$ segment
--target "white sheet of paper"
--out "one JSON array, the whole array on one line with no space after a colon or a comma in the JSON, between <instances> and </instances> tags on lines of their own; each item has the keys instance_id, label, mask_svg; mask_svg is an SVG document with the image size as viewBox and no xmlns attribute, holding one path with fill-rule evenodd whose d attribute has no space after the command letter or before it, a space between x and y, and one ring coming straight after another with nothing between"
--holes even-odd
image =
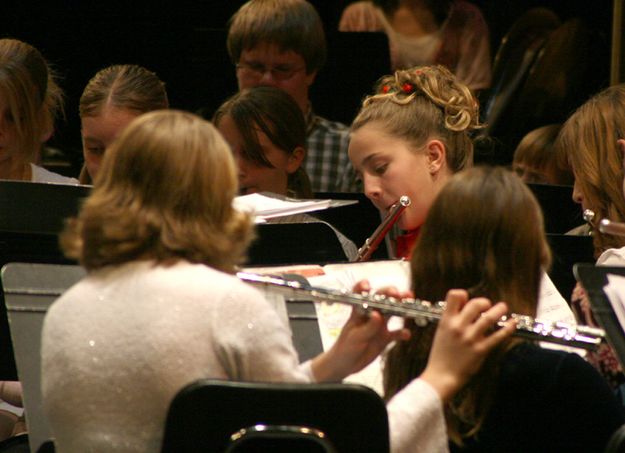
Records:
<instances>
[{"instance_id":1,"label":"white sheet of paper","mask_svg":"<svg viewBox=\"0 0 625 453\"><path fill-rule=\"evenodd\" d=\"M325 275L308 278L311 285L351 291L354 285L362 279L368 279L373 290L388 286L395 286L401 291L409 289L409 262L395 260L393 261L383 261L359 263L335 264L324 266ZM323 347L325 351L332 346L338 337L344 324L349 318L352 309L349 305L339 304L316 303L316 308ZM373 389L383 396L382 363L383 359L378 357L364 369L348 377L344 381L365 385ZM403 319L392 316L389 320L389 328L394 330L403 327Z\"/></svg>"},{"instance_id":2,"label":"white sheet of paper","mask_svg":"<svg viewBox=\"0 0 625 453\"><path fill-rule=\"evenodd\" d=\"M326 209L331 205L332 200L299 200L284 198L276 198L263 195L259 193L249 194L250 195L237 196L233 201L233 206L240 211L254 213L257 224L272 218L319 210Z\"/></svg>"},{"instance_id":3,"label":"white sheet of paper","mask_svg":"<svg viewBox=\"0 0 625 453\"><path fill-rule=\"evenodd\" d=\"M608 274L608 284L604 286L603 290L606 295L607 296L620 324L622 329L625 331L625 277L613 274Z\"/></svg>"}]
</instances>

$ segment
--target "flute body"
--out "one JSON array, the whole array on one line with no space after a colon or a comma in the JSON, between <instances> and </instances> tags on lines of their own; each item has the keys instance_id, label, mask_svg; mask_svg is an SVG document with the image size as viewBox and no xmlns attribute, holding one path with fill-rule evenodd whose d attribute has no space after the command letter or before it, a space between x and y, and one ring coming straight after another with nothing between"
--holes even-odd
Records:
<instances>
[{"instance_id":1,"label":"flute body","mask_svg":"<svg viewBox=\"0 0 625 453\"><path fill-rule=\"evenodd\" d=\"M625 223L612 221L606 218L602 218L598 223L598 230L602 233L611 235L616 236L625 236ZM595 221L595 212L589 209L585 209L583 213L583 218L592 228L596 228Z\"/></svg>"},{"instance_id":2,"label":"flute body","mask_svg":"<svg viewBox=\"0 0 625 453\"><path fill-rule=\"evenodd\" d=\"M618 222L614 222L604 218L600 221L599 225L599 229L602 233L609 234L617 236L625 236L625 223Z\"/></svg>"},{"instance_id":3,"label":"flute body","mask_svg":"<svg viewBox=\"0 0 625 453\"><path fill-rule=\"evenodd\" d=\"M367 261L378 247L381 242L389 231L397 221L405 209L412 203L408 196L404 195L390 208L389 213L383 221L373 233L370 237L366 239L365 243L358 251L357 256L354 261L359 262Z\"/></svg>"},{"instance_id":4,"label":"flute body","mask_svg":"<svg viewBox=\"0 0 625 453\"><path fill-rule=\"evenodd\" d=\"M391 315L415 319L419 324L424 325L429 321L434 322L440 319L445 308L445 302L431 302L415 299L398 299L381 295L357 294L342 290L336 290L305 285L300 282L264 275L240 272L236 275L243 281L284 295L293 299L310 300L318 302L340 303L355 306L365 311L375 310L387 315ZM508 317L503 317L496 323L499 328L510 318L516 319L517 325L513 335L524 338L591 350L595 350L605 338L605 332L601 329L592 327L538 319L525 315L512 314Z\"/></svg>"}]
</instances>

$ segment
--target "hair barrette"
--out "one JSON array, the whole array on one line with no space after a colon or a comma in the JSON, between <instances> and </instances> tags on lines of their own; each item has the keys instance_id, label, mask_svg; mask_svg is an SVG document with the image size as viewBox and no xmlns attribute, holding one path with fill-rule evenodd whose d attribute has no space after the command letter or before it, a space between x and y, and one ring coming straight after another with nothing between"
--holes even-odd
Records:
<instances>
[{"instance_id":1,"label":"hair barrette","mask_svg":"<svg viewBox=\"0 0 625 453\"><path fill-rule=\"evenodd\" d=\"M402 85L402 91L407 94L410 94L414 92L415 90L415 86L411 83L407 82L403 84Z\"/></svg>"}]
</instances>

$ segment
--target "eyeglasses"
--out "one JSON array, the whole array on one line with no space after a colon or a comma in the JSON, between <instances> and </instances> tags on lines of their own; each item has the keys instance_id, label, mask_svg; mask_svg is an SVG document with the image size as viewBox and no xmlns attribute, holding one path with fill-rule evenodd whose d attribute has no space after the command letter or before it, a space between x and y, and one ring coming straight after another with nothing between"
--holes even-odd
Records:
<instances>
[{"instance_id":1,"label":"eyeglasses","mask_svg":"<svg viewBox=\"0 0 625 453\"><path fill-rule=\"evenodd\" d=\"M266 68L262 63L248 62L241 62L236 65L237 70L241 71L242 76L254 79L261 79L268 71L274 80L283 81L290 79L298 72L305 70L306 66L294 67L287 65L280 65L270 68Z\"/></svg>"}]
</instances>

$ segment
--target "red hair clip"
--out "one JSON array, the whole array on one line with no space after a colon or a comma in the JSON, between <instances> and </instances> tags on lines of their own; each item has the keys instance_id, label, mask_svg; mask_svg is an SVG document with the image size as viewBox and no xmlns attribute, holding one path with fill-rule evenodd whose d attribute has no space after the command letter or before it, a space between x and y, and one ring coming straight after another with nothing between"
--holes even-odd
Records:
<instances>
[{"instance_id":1,"label":"red hair clip","mask_svg":"<svg viewBox=\"0 0 625 453\"><path fill-rule=\"evenodd\" d=\"M390 90L390 85L384 85L383 87L382 85L381 91L382 93L387 94Z\"/></svg>"},{"instance_id":2,"label":"red hair clip","mask_svg":"<svg viewBox=\"0 0 625 453\"><path fill-rule=\"evenodd\" d=\"M414 92L415 90L415 86L411 83L407 82L403 84L402 85L402 91L407 94L410 94Z\"/></svg>"}]
</instances>

